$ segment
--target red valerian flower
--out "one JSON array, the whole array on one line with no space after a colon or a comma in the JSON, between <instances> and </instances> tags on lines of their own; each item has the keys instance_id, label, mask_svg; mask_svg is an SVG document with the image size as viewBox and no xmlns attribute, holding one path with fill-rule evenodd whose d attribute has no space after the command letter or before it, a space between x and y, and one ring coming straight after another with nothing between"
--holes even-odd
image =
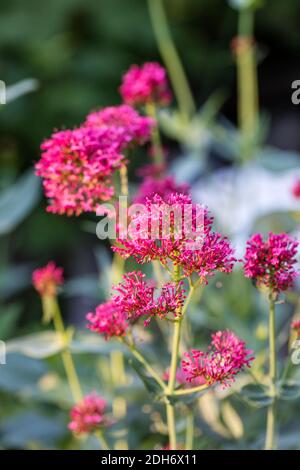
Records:
<instances>
[{"instance_id":1,"label":"red valerian flower","mask_svg":"<svg viewBox=\"0 0 300 470\"><path fill-rule=\"evenodd\" d=\"M62 285L64 281L63 276L63 269L59 267L51 260L45 267L37 269L33 272L32 277L33 286L38 292L41 296L45 296L52 297L56 296L58 286Z\"/></svg>"},{"instance_id":2,"label":"red valerian flower","mask_svg":"<svg viewBox=\"0 0 300 470\"><path fill-rule=\"evenodd\" d=\"M72 215L79 215L83 212L96 212L102 201L107 201L114 195L114 189L111 183L111 178L114 172L124 164L123 156L120 152L123 143L119 140L119 135L110 129L78 128L79 129L56 132L42 144L42 155L40 161L35 166L37 175L42 177L45 194L49 200L48 211L54 213Z\"/></svg>"},{"instance_id":3,"label":"red valerian flower","mask_svg":"<svg viewBox=\"0 0 300 470\"><path fill-rule=\"evenodd\" d=\"M122 149L126 149L131 144L136 144L141 145L148 141L151 137L153 128L156 124L152 118L140 115L135 109L128 105L124 104L123 105L107 107L91 113L87 117L85 124L85 126L103 128L101 129L109 128L114 130L121 144Z\"/></svg>"},{"instance_id":4,"label":"red valerian flower","mask_svg":"<svg viewBox=\"0 0 300 470\"><path fill-rule=\"evenodd\" d=\"M81 402L77 404L72 408L70 413L71 421L68 426L69 429L77 435L91 433L95 431L100 427L105 427L110 424L109 420L105 414L107 405L105 400L99 396L95 393L85 396Z\"/></svg>"},{"instance_id":5,"label":"red valerian flower","mask_svg":"<svg viewBox=\"0 0 300 470\"><path fill-rule=\"evenodd\" d=\"M155 62L149 62L140 66L136 65L132 65L123 77L121 86L120 87L120 93L125 103L135 106L143 105L150 102L156 103L160 105L168 105L171 100L171 93L168 84L166 70L159 64Z\"/></svg>"},{"instance_id":6,"label":"red valerian flower","mask_svg":"<svg viewBox=\"0 0 300 470\"><path fill-rule=\"evenodd\" d=\"M284 233L280 234L274 234L270 232L267 240L265 242L261 234L255 234L248 240L247 245L244 263L244 268L245 276L254 280L258 286L263 285L270 289L274 293L276 294L291 287L295 279L299 274L295 269L296 258L298 243L295 239Z\"/></svg>"},{"instance_id":7,"label":"red valerian flower","mask_svg":"<svg viewBox=\"0 0 300 470\"><path fill-rule=\"evenodd\" d=\"M177 283L168 283L163 285L161 289L156 289L155 284L153 280L145 281L145 274L139 271L126 273L123 277L123 281L113 288L119 293L111 298L129 321L134 321L142 317L146 317L145 322L146 326L154 315L164 319L169 313L176 317L181 310L185 299L182 281Z\"/></svg>"},{"instance_id":8,"label":"red valerian flower","mask_svg":"<svg viewBox=\"0 0 300 470\"><path fill-rule=\"evenodd\" d=\"M129 231L127 236L117 237L117 244L111 248L125 258L132 256L140 264L154 260L158 260L165 265L170 262L181 267L184 276L190 276L193 272L199 275L201 282L206 283L209 276L213 276L216 271L225 272L231 272L235 261L234 252L228 240L212 230L213 219L209 215L207 209L198 204L193 204L189 195L173 193L164 198L157 194L146 200L145 210L138 212L131 217L130 224L136 230L132 235Z\"/></svg>"},{"instance_id":9,"label":"red valerian flower","mask_svg":"<svg viewBox=\"0 0 300 470\"><path fill-rule=\"evenodd\" d=\"M129 326L126 315L124 313L114 301L110 300L96 307L95 313L88 313L86 317L89 322L90 322L87 327L92 331L104 335L105 339L108 339L112 337L121 337L125 335L127 330Z\"/></svg>"},{"instance_id":10,"label":"red valerian flower","mask_svg":"<svg viewBox=\"0 0 300 470\"><path fill-rule=\"evenodd\" d=\"M143 181L139 187L139 189L134 199L134 203L146 203L147 199L152 197L156 194L160 196L163 200L167 200L168 197L173 193L188 194L190 190L189 185L184 183L180 184L176 183L172 176L168 176L164 178L159 178L151 176L147 176Z\"/></svg>"},{"instance_id":11,"label":"red valerian flower","mask_svg":"<svg viewBox=\"0 0 300 470\"><path fill-rule=\"evenodd\" d=\"M236 336L233 332L227 330L225 331L220 331L212 335L212 341L207 351L193 350L189 353L185 353L185 358L182 362L182 370L186 373L188 382L192 382L199 378L204 378L207 384L212 385L216 383L220 383L225 387L235 380L235 377L245 366L250 367L250 362L254 359L253 352L245 348L245 343Z\"/></svg>"},{"instance_id":12,"label":"red valerian flower","mask_svg":"<svg viewBox=\"0 0 300 470\"><path fill-rule=\"evenodd\" d=\"M300 179L299 179L297 180L296 180L292 188L292 194L296 199L300 198Z\"/></svg>"}]
</instances>

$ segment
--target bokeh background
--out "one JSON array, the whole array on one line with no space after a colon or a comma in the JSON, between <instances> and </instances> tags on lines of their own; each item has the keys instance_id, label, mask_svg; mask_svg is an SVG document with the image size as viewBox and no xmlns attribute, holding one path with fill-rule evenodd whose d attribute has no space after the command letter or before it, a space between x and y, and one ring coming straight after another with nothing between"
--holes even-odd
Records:
<instances>
[{"instance_id":1,"label":"bokeh background","mask_svg":"<svg viewBox=\"0 0 300 470\"><path fill-rule=\"evenodd\" d=\"M101 298L101 285L110 254L95 236L94 220L88 217L70 218L47 214L39 182L30 172L34 163L39 159L39 144L56 129L78 126L92 108L120 103L118 89L122 75L132 63L161 60L151 26L146 0L52 0L48 3L37 0L11 0L0 5L0 78L9 86L26 79L32 91L0 108L0 339L6 340L40 329L41 309L39 300L31 287L31 272L52 258L64 267L68 281L62 302L65 321L84 326L84 315ZM224 96L219 112L223 119L236 123L236 68L230 44L237 32L237 12L224 0L166 0L165 4L172 33L199 108L218 89ZM258 46L260 99L261 109L268 115L269 125L265 143L282 151L290 151L295 168L300 149L299 108L291 104L291 82L300 78L299 54L300 48L300 4L294 0L266 0L256 15L255 34ZM45 376L42 389L47 391L55 377L51 375L53 368L60 367L58 358L51 358L46 366L35 360L27 358L23 365L18 356L11 355L10 366L0 368L0 394L1 400L0 447L16 448L68 447L70 438L65 430L66 414L52 397L46 404L33 385ZM209 172L205 165L192 183L196 194L203 188L203 175L211 174L215 170L234 166L232 162L210 147L207 151L210 163ZM156 444L148 437L149 417L145 412L145 425L139 428L139 436L131 437L132 447L142 440L144 446ZM204 445L223 446L221 429L214 429ZM171 160L182 154L182 147L170 140ZM249 293L241 315L248 318L252 300ZM248 336L260 325L249 315ZM88 357L83 368L87 377L95 362ZM278 172L270 184L269 192L278 192ZM137 182L134 170L140 163L136 157L130 169L132 181ZM229 440L240 433L238 418L233 414L236 423ZM279 226L294 228L293 221L280 219ZM132 407L129 420L137 419L139 407ZM237 311L238 299L232 286L231 300ZM211 310L217 311L220 306L211 304ZM293 442L297 442L298 430Z\"/></svg>"}]
</instances>

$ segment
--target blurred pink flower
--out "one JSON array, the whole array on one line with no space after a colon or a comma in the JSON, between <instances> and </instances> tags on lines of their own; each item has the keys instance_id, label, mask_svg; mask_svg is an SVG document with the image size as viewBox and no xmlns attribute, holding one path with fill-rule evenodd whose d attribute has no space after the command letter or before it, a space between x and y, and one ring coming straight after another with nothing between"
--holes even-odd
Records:
<instances>
[{"instance_id":1,"label":"blurred pink flower","mask_svg":"<svg viewBox=\"0 0 300 470\"><path fill-rule=\"evenodd\" d=\"M230 385L235 379L236 374L242 370L245 366L250 367L250 362L254 359L252 351L245 348L245 343L236 336L233 332L227 330L225 331L220 331L212 335L212 341L207 351L193 350L185 354L185 359L182 360L182 370L186 373L188 382L191 382L200 377L204 378L208 385L212 385L218 382L225 387Z\"/></svg>"},{"instance_id":2,"label":"blurred pink flower","mask_svg":"<svg viewBox=\"0 0 300 470\"><path fill-rule=\"evenodd\" d=\"M47 296L52 297L56 295L58 286L63 284L64 281L63 276L63 269L59 267L51 260L45 267L37 269L33 272L32 276L32 280L34 288L38 291L41 296Z\"/></svg>"},{"instance_id":3,"label":"blurred pink flower","mask_svg":"<svg viewBox=\"0 0 300 470\"><path fill-rule=\"evenodd\" d=\"M296 198L300 198L300 179L299 179L295 181L293 186L292 189L292 195Z\"/></svg>"},{"instance_id":4,"label":"blurred pink flower","mask_svg":"<svg viewBox=\"0 0 300 470\"><path fill-rule=\"evenodd\" d=\"M123 156L120 152L121 144L116 133L112 130L108 129L101 130L93 128L79 128L79 129L56 132L42 144L42 155L40 161L35 166L37 175L42 177L45 194L49 200L48 211L54 213L72 215L79 215L83 212L96 212L102 201L107 201L114 195L114 189L111 183L111 177L115 170L123 164Z\"/></svg>"},{"instance_id":5,"label":"blurred pink flower","mask_svg":"<svg viewBox=\"0 0 300 470\"><path fill-rule=\"evenodd\" d=\"M156 123L152 118L140 115L135 109L128 105L124 104L123 105L107 107L91 113L86 117L85 126L105 129L106 127L114 130L121 144L121 148L124 149L131 144L136 144L141 145L148 141L151 138L152 130Z\"/></svg>"},{"instance_id":6,"label":"blurred pink flower","mask_svg":"<svg viewBox=\"0 0 300 470\"><path fill-rule=\"evenodd\" d=\"M291 328L295 330L300 330L300 320L298 320L291 323Z\"/></svg>"},{"instance_id":7,"label":"blurred pink flower","mask_svg":"<svg viewBox=\"0 0 300 470\"><path fill-rule=\"evenodd\" d=\"M296 258L298 243L295 239L284 233L280 234L274 234L270 232L268 238L265 243L261 234L255 234L248 240L247 245L244 263L244 268L245 276L254 280L259 285L264 285L270 289L273 293L278 293L287 289L292 286L295 279L299 274L295 269Z\"/></svg>"},{"instance_id":8,"label":"blurred pink flower","mask_svg":"<svg viewBox=\"0 0 300 470\"><path fill-rule=\"evenodd\" d=\"M117 305L122 313L130 320L134 321L141 317L146 317L145 322L146 326L154 315L163 319L169 314L176 316L183 305L185 296L184 297L183 282L177 284L173 283L164 284L161 289L156 289L155 284L153 280L145 281L145 274L139 271L133 271L125 274L121 283L113 288L119 293L112 298Z\"/></svg>"},{"instance_id":9,"label":"blurred pink flower","mask_svg":"<svg viewBox=\"0 0 300 470\"><path fill-rule=\"evenodd\" d=\"M112 337L117 337L124 336L129 325L126 316L114 301L108 301L104 303L97 306L94 313L88 313L86 317L89 322L91 323L86 326L92 331L104 335L105 339L108 339Z\"/></svg>"},{"instance_id":10,"label":"blurred pink flower","mask_svg":"<svg viewBox=\"0 0 300 470\"><path fill-rule=\"evenodd\" d=\"M155 178L159 178L166 168L166 164L164 163L158 165L153 163L149 163L151 164L146 164L136 170L136 175L143 178L150 177Z\"/></svg>"},{"instance_id":11,"label":"blurred pink flower","mask_svg":"<svg viewBox=\"0 0 300 470\"><path fill-rule=\"evenodd\" d=\"M291 329L293 329L297 334L298 338L300 338L300 320L298 320L291 323Z\"/></svg>"},{"instance_id":12,"label":"blurred pink flower","mask_svg":"<svg viewBox=\"0 0 300 470\"><path fill-rule=\"evenodd\" d=\"M190 186L186 183L181 184L177 184L172 176L168 176L162 179L157 178L152 176L147 176L144 180L139 187L138 191L134 198L134 203L142 203L146 202L147 198L151 198L156 194L160 196L164 200L172 194L177 192L183 194L188 194L190 190Z\"/></svg>"},{"instance_id":13,"label":"blurred pink flower","mask_svg":"<svg viewBox=\"0 0 300 470\"><path fill-rule=\"evenodd\" d=\"M168 84L166 70L159 64L155 62L149 62L140 66L136 65L132 65L126 73L124 74L120 88L120 93L125 103L135 106L142 105L151 102L156 103L159 105L168 105L171 101L171 93Z\"/></svg>"},{"instance_id":14,"label":"blurred pink flower","mask_svg":"<svg viewBox=\"0 0 300 470\"><path fill-rule=\"evenodd\" d=\"M101 427L106 426L110 423L105 413L106 409L106 401L95 393L85 396L81 402L77 404L72 408L70 413L71 421L68 426L71 431L78 435L82 434L91 433Z\"/></svg>"}]
</instances>

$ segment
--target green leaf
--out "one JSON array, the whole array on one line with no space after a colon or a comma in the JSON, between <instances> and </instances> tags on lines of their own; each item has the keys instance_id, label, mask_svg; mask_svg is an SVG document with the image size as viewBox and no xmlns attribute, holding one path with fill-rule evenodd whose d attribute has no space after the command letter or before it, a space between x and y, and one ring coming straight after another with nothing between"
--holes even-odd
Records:
<instances>
[{"instance_id":1,"label":"green leaf","mask_svg":"<svg viewBox=\"0 0 300 470\"><path fill-rule=\"evenodd\" d=\"M267 387L260 385L253 384L249 384L241 388L242 389L238 392L239 396L249 404L258 408L265 407L269 405L273 402L273 398L269 396Z\"/></svg>"},{"instance_id":2,"label":"green leaf","mask_svg":"<svg viewBox=\"0 0 300 470\"><path fill-rule=\"evenodd\" d=\"M278 387L278 392L279 398L286 401L291 400L295 400L300 397L300 382L295 381L291 380L287 380L283 382L279 382Z\"/></svg>"},{"instance_id":3,"label":"green leaf","mask_svg":"<svg viewBox=\"0 0 300 470\"><path fill-rule=\"evenodd\" d=\"M6 104L15 100L22 96L35 91L38 89L39 84L37 80L32 78L28 78L20 81L14 84L7 87L6 92Z\"/></svg>"},{"instance_id":4,"label":"green leaf","mask_svg":"<svg viewBox=\"0 0 300 470\"><path fill-rule=\"evenodd\" d=\"M282 171L294 169L299 169L299 160L300 154L297 152L283 150L271 147L265 147L257 153L257 159L262 166L267 169L280 172Z\"/></svg>"},{"instance_id":5,"label":"green leaf","mask_svg":"<svg viewBox=\"0 0 300 470\"><path fill-rule=\"evenodd\" d=\"M0 316L0 336L1 340L5 340L13 331L20 315L22 309L22 305L18 303L14 303L4 307L2 312Z\"/></svg>"},{"instance_id":6,"label":"green leaf","mask_svg":"<svg viewBox=\"0 0 300 470\"><path fill-rule=\"evenodd\" d=\"M50 417L50 415L43 414L33 409L27 409L10 416L3 424L1 428L3 436L1 440L2 445L9 448L19 448L23 449L33 445L36 447L53 446L58 440L63 438L67 434L67 430L64 424L64 416L55 410Z\"/></svg>"},{"instance_id":7,"label":"green leaf","mask_svg":"<svg viewBox=\"0 0 300 470\"><path fill-rule=\"evenodd\" d=\"M63 340L61 336L57 333L53 331L44 331L44 332L27 335L7 342L6 347L7 353L17 353L25 355L25 356L37 359L42 359L53 356L63 350L65 345Z\"/></svg>"},{"instance_id":8,"label":"green leaf","mask_svg":"<svg viewBox=\"0 0 300 470\"><path fill-rule=\"evenodd\" d=\"M32 171L28 171L20 177L18 181L7 189L0 193L0 235L8 234L28 215L38 201L40 194L40 180L34 175Z\"/></svg>"},{"instance_id":9,"label":"green leaf","mask_svg":"<svg viewBox=\"0 0 300 470\"><path fill-rule=\"evenodd\" d=\"M117 350L122 351L124 355L128 355L127 349L117 342L113 341L106 341L100 336L96 334L90 333L78 333L72 341L70 345L70 349L72 353L83 354L97 354L106 355L113 351Z\"/></svg>"},{"instance_id":10,"label":"green leaf","mask_svg":"<svg viewBox=\"0 0 300 470\"><path fill-rule=\"evenodd\" d=\"M161 395L162 391L160 387L157 383L153 378L146 375L144 369L140 363L136 361L131 359L129 363L135 371L140 378L144 384L146 389L149 393L153 399L159 399Z\"/></svg>"}]
</instances>

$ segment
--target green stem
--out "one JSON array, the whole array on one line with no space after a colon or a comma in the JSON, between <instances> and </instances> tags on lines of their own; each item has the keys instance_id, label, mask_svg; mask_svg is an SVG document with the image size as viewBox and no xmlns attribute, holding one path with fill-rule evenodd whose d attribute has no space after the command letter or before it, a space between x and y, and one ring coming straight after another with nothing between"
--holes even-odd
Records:
<instances>
[{"instance_id":1,"label":"green stem","mask_svg":"<svg viewBox=\"0 0 300 470\"><path fill-rule=\"evenodd\" d=\"M160 53L168 70L172 84L178 103L182 117L187 121L194 114L196 109L191 91L180 59L174 44L169 28L166 15L163 4L163 0L148 0L148 5L152 26Z\"/></svg>"},{"instance_id":2,"label":"green stem","mask_svg":"<svg viewBox=\"0 0 300 470\"><path fill-rule=\"evenodd\" d=\"M237 48L237 68L238 90L238 108L239 124L242 134L246 137L252 137L255 131L257 125L259 108L257 68L255 47L253 43L254 27L254 11L251 8L247 9L241 9L239 15L238 39Z\"/></svg>"},{"instance_id":3,"label":"green stem","mask_svg":"<svg viewBox=\"0 0 300 470\"><path fill-rule=\"evenodd\" d=\"M83 396L78 376L75 367L72 356L69 350L65 349L61 354L66 374L74 401L76 403L82 400ZM59 306L56 300L54 306L55 304L53 319L54 325L56 330L67 344L68 339L63 322Z\"/></svg>"},{"instance_id":4,"label":"green stem","mask_svg":"<svg viewBox=\"0 0 300 470\"><path fill-rule=\"evenodd\" d=\"M270 293L269 298L269 362L269 370L270 390L270 394L273 398L273 402L269 405L267 415L266 439L265 444L265 450L270 450L274 449L275 445L275 406L276 384L277 373L276 354L276 339L275 316L275 301L272 293Z\"/></svg>"},{"instance_id":5,"label":"green stem","mask_svg":"<svg viewBox=\"0 0 300 470\"><path fill-rule=\"evenodd\" d=\"M164 156L158 124L157 108L154 102L148 102L146 105L146 111L147 115L155 120L156 124L153 128L151 137L153 150L153 157L156 165L159 166L163 164L164 162Z\"/></svg>"},{"instance_id":6,"label":"green stem","mask_svg":"<svg viewBox=\"0 0 300 470\"><path fill-rule=\"evenodd\" d=\"M209 387L207 384L185 389L176 390L173 392L173 396L177 396L188 395L194 393L200 392L208 389Z\"/></svg>"},{"instance_id":7,"label":"green stem","mask_svg":"<svg viewBox=\"0 0 300 470\"><path fill-rule=\"evenodd\" d=\"M186 435L185 450L193 450L194 436L194 417L193 413L191 409L188 409L186 421Z\"/></svg>"},{"instance_id":8,"label":"green stem","mask_svg":"<svg viewBox=\"0 0 300 470\"><path fill-rule=\"evenodd\" d=\"M103 450L109 450L109 446L102 431L103 430L97 430L95 433L100 443L102 451Z\"/></svg>"},{"instance_id":9,"label":"green stem","mask_svg":"<svg viewBox=\"0 0 300 470\"><path fill-rule=\"evenodd\" d=\"M181 330L182 316L182 312L178 312L179 318L174 324L174 328L172 344L171 361L169 375L169 380L167 389L167 393L172 396L174 392L176 381L176 377L178 358L179 351ZM166 406L169 437L169 441L170 449L175 450L177 449L176 424L174 405L169 401ZM178 283L180 279L180 270L179 266L174 266L174 275L173 273L174 282Z\"/></svg>"},{"instance_id":10,"label":"green stem","mask_svg":"<svg viewBox=\"0 0 300 470\"><path fill-rule=\"evenodd\" d=\"M179 350L180 341L181 325L181 319L178 319L174 324L174 329L172 345L171 363L170 368L169 381L168 386L168 390L171 395L173 394L175 388L176 378L177 366Z\"/></svg>"},{"instance_id":11,"label":"green stem","mask_svg":"<svg viewBox=\"0 0 300 470\"><path fill-rule=\"evenodd\" d=\"M128 186L128 176L127 167L124 163L119 170L120 174L120 185L121 195L124 196L128 196L129 191Z\"/></svg>"}]
</instances>

